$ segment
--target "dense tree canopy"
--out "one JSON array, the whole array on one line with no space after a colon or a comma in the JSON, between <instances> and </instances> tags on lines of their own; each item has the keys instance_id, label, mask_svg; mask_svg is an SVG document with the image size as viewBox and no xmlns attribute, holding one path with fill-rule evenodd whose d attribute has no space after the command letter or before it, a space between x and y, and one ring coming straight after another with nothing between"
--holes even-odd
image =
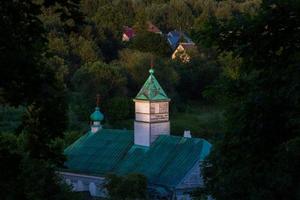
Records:
<instances>
[{"instance_id":1,"label":"dense tree canopy","mask_svg":"<svg viewBox=\"0 0 300 200\"><path fill-rule=\"evenodd\" d=\"M95 94L99 94L101 101L100 105L104 108L104 112L111 108L105 106L113 97L125 95L126 93L126 84L127 80L123 70L117 65L110 65L98 61L93 63L89 63L83 66L78 70L76 72L72 80L74 88L74 102L73 106L77 107L77 112L78 116L84 117L84 121L88 121L88 115L92 112L91 108L95 106Z\"/></svg>"},{"instance_id":2,"label":"dense tree canopy","mask_svg":"<svg viewBox=\"0 0 300 200\"><path fill-rule=\"evenodd\" d=\"M168 43L167 42L166 38L162 35L146 31L142 31L144 32L139 32L137 36L133 38L131 44L130 43L130 48L138 50L144 52L151 52L160 56L164 56L169 57L171 53L171 49Z\"/></svg>"},{"instance_id":3,"label":"dense tree canopy","mask_svg":"<svg viewBox=\"0 0 300 200\"><path fill-rule=\"evenodd\" d=\"M51 57L47 51L47 45L46 32L42 22L39 17L42 12L43 7L48 7L56 3L56 1L44 1L43 3L27 1L1 1L0 6L1 15L0 22L1 27L0 44L0 52L1 68L0 77L1 105L22 106L26 107L26 111L18 135L7 134L1 133L0 137L1 149L0 157L4 173L2 173L0 181L1 195L1 199L62 199L73 198L67 188L63 187L55 172L56 166L62 164L64 160L60 139L67 124L66 115L66 98L65 87L62 80L56 72L54 67L47 63ZM71 1L61 1L58 3L66 9L60 11L62 22L70 18L75 8Z\"/></svg>"},{"instance_id":4,"label":"dense tree canopy","mask_svg":"<svg viewBox=\"0 0 300 200\"><path fill-rule=\"evenodd\" d=\"M220 89L228 104L226 129L225 136L215 144L205 169L205 174L208 193L218 200L227 199L247 199L251 200L272 199L284 199L295 200L300 198L299 186L300 175L299 171L300 163L300 137L299 133L300 127L299 114L299 81L300 73L299 69L300 37L299 29L300 23L300 1L265 0L257 15L237 14L230 20L225 22L219 21L212 17L211 21L207 23L202 33L206 35L213 44L217 46L220 53L231 51L234 56L242 58L235 76L224 76Z\"/></svg>"}]
</instances>

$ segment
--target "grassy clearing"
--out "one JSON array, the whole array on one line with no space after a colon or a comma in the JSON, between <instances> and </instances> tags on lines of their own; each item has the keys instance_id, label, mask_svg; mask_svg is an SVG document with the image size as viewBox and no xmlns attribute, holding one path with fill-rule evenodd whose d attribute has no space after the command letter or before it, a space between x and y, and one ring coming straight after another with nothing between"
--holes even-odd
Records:
<instances>
[{"instance_id":1,"label":"grassy clearing","mask_svg":"<svg viewBox=\"0 0 300 200\"><path fill-rule=\"evenodd\" d=\"M171 130L172 134L177 135L183 135L184 130L191 130L192 136L196 137L200 137L209 139L213 138L215 134L223 131L224 118L223 114L223 110L216 106L210 105L205 105L197 103L190 103L186 110L187 111L176 113L171 116Z\"/></svg>"}]
</instances>

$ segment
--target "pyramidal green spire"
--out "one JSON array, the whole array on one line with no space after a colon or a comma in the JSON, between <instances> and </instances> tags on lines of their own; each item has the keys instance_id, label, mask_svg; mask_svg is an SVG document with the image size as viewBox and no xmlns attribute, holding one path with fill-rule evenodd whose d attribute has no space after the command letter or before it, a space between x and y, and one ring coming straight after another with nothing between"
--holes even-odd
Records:
<instances>
[{"instance_id":1,"label":"pyramidal green spire","mask_svg":"<svg viewBox=\"0 0 300 200\"><path fill-rule=\"evenodd\" d=\"M137 95L135 99L142 100L169 100L168 96L166 94L158 82L154 75L154 69L151 68L149 71L150 75Z\"/></svg>"}]
</instances>

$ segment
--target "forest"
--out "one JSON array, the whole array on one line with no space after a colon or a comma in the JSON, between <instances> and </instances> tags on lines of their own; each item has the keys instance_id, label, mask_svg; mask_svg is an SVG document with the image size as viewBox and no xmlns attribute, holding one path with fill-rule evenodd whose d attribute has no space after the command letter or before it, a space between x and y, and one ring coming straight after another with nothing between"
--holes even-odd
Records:
<instances>
[{"instance_id":1,"label":"forest","mask_svg":"<svg viewBox=\"0 0 300 200\"><path fill-rule=\"evenodd\" d=\"M183 135L184 130L191 130L192 136L204 138L213 144L213 150L201 167L204 172L205 187L193 192L193 198L201 200L210 195L217 200L300 200L300 1L296 0L16 0L0 1L0 171L6 173L0 173L0 198L6 200L22 199L35 200L46 199L57 200L86 198L71 191L67 185L62 184L55 171L64 164L63 149L89 130L89 117L96 105L96 95L100 94L100 108L104 115L104 128L133 129L134 109L133 99L145 81L152 61L157 78L171 100L171 132L175 135ZM184 62L178 57L171 59L175 49L168 43L168 34L172 31L177 31L191 38L197 49L191 52L190 62ZM118 196L121 190L115 190L111 199L145 199L145 196L134 196L135 192ZM121 41L126 26L134 30L135 36L128 41ZM161 35L148 30L149 22L161 30ZM178 42L186 42L181 34Z\"/></svg>"}]
</instances>

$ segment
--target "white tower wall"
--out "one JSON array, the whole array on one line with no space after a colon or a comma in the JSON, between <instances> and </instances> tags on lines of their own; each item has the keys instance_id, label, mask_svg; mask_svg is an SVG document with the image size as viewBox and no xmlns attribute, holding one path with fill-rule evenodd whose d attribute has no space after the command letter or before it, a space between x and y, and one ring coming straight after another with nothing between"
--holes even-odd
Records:
<instances>
[{"instance_id":1,"label":"white tower wall","mask_svg":"<svg viewBox=\"0 0 300 200\"><path fill-rule=\"evenodd\" d=\"M134 124L134 144L139 145L146 146L150 146L151 142L150 141L150 125L149 123L139 122L135 121Z\"/></svg>"},{"instance_id":2,"label":"white tower wall","mask_svg":"<svg viewBox=\"0 0 300 200\"><path fill-rule=\"evenodd\" d=\"M135 111L134 134L134 143L138 145L146 146L150 146L152 142L154 142L156 138L160 135L170 135L169 108L169 101L151 101L135 100Z\"/></svg>"},{"instance_id":3,"label":"white tower wall","mask_svg":"<svg viewBox=\"0 0 300 200\"><path fill-rule=\"evenodd\" d=\"M153 123L150 125L150 130L151 134L150 137L150 141L151 143L155 141L156 138L160 135L170 135L170 123L168 120L167 122Z\"/></svg>"}]
</instances>

